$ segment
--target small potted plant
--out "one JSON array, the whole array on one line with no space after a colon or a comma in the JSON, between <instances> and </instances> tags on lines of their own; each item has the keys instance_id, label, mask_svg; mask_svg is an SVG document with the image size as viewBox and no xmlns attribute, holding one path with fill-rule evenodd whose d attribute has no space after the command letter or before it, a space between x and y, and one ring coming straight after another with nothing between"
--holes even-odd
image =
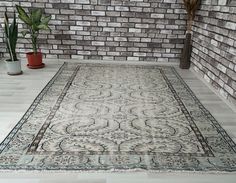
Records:
<instances>
[{"instance_id":1,"label":"small potted plant","mask_svg":"<svg viewBox=\"0 0 236 183\"><path fill-rule=\"evenodd\" d=\"M7 49L9 53L10 58L5 60L6 65L7 69L7 73L10 75L18 75L22 74L21 66L21 62L22 61L18 60L16 53L16 47L18 36L18 25L16 21L16 16L14 11L14 15L13 20L11 24L9 24L9 21L7 13L5 12L4 18L5 42L6 40Z\"/></svg>"},{"instance_id":2,"label":"small potted plant","mask_svg":"<svg viewBox=\"0 0 236 183\"><path fill-rule=\"evenodd\" d=\"M28 61L28 65L26 65L30 68L35 69L44 67L44 63L42 61L42 53L38 48L38 39L39 31L42 30L50 30L48 24L51 18L51 16L43 16L42 14L42 10L37 8L32 9L27 15L26 11L21 7L22 6L16 5L16 8L19 14L19 18L27 25L28 30L26 30L22 31L22 35L25 37L27 36L25 35L30 35L30 39L32 44L33 52L30 52L26 53L26 54Z\"/></svg>"},{"instance_id":3,"label":"small potted plant","mask_svg":"<svg viewBox=\"0 0 236 183\"><path fill-rule=\"evenodd\" d=\"M200 1L202 0L183 0L184 5L187 12L187 28L186 37L184 42L184 46L181 59L180 62L180 68L185 69L189 69L191 61L190 62L192 47L191 40L191 36L192 26L195 15L195 13L200 4Z\"/></svg>"}]
</instances>

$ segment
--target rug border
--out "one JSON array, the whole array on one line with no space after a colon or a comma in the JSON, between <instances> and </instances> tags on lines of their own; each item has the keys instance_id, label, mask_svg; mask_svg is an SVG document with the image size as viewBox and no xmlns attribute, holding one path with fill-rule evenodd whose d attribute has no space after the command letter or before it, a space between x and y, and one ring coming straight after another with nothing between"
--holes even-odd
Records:
<instances>
[{"instance_id":1,"label":"rug border","mask_svg":"<svg viewBox=\"0 0 236 183\"><path fill-rule=\"evenodd\" d=\"M29 111L34 107L35 108L38 104L40 102L36 102L37 100L39 101L41 100L43 96L40 97L41 94L42 96L42 93L47 91L50 88L48 88L56 79L63 70L63 68L69 63L65 62L59 67L59 68L57 72L54 75L47 83L39 93L34 99L31 104L23 115L20 119L4 139L1 143L0 141L0 154L2 153L7 146L17 133L22 125L24 124L25 118L26 120L33 111ZM24 122L21 124L22 120ZM15 129L15 133L14 131Z\"/></svg>"},{"instance_id":2,"label":"rug border","mask_svg":"<svg viewBox=\"0 0 236 183\"><path fill-rule=\"evenodd\" d=\"M232 148L235 153L236 153L236 142L234 142L227 132L211 113L202 103L200 100L188 85L183 79L174 67L172 67L172 69L175 73L178 78L188 91L193 99L195 100L200 108L207 116L207 117L212 123L219 131L218 131L224 139L228 145Z\"/></svg>"}]
</instances>

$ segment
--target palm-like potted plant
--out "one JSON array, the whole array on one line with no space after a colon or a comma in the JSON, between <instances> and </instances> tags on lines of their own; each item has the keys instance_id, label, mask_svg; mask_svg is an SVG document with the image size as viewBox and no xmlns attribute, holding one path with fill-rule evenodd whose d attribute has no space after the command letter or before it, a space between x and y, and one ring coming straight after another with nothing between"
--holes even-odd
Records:
<instances>
[{"instance_id":1,"label":"palm-like potted plant","mask_svg":"<svg viewBox=\"0 0 236 183\"><path fill-rule=\"evenodd\" d=\"M16 47L18 36L18 25L16 21L16 16L14 11L14 15L12 23L10 25L7 13L5 11L4 19L4 23L5 39L10 58L5 61L7 69L7 73L10 75L17 75L22 74L21 66L21 62L22 61L18 60L16 52Z\"/></svg>"},{"instance_id":2,"label":"palm-like potted plant","mask_svg":"<svg viewBox=\"0 0 236 183\"><path fill-rule=\"evenodd\" d=\"M180 62L180 68L185 69L189 69L191 61L190 63L190 61L192 48L191 39L192 26L195 15L195 13L200 4L201 0L183 0L184 5L187 12L187 25L186 38L184 44L184 46L181 59Z\"/></svg>"},{"instance_id":3,"label":"palm-like potted plant","mask_svg":"<svg viewBox=\"0 0 236 183\"><path fill-rule=\"evenodd\" d=\"M51 15L47 16L43 16L42 14L42 10L37 8L32 9L27 15L26 11L21 7L22 6L16 5L16 8L19 14L19 18L27 25L28 30L26 30L22 31L22 35L25 37L27 36L25 35L30 35L30 38L32 45L33 52L30 52L26 53L26 54L28 61L28 67L33 69L40 68L44 67L44 63L42 61L42 54L38 47L38 39L39 31L42 30L50 30L48 24L51 18Z\"/></svg>"}]
</instances>

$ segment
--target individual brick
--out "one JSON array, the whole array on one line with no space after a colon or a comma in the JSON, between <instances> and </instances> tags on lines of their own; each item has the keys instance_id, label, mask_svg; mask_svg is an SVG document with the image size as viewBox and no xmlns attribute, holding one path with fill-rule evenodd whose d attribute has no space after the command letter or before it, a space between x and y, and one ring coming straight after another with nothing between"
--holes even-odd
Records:
<instances>
[{"instance_id":1,"label":"individual brick","mask_svg":"<svg viewBox=\"0 0 236 183\"><path fill-rule=\"evenodd\" d=\"M95 16L105 16L105 11L92 11L91 14Z\"/></svg>"}]
</instances>

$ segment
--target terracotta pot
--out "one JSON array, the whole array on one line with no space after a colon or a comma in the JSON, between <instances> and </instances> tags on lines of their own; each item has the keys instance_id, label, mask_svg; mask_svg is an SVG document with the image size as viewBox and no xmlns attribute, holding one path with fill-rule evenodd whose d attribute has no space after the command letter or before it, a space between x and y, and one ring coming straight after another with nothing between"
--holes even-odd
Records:
<instances>
[{"instance_id":1,"label":"terracotta pot","mask_svg":"<svg viewBox=\"0 0 236 183\"><path fill-rule=\"evenodd\" d=\"M43 65L42 60L42 54L41 52L37 52L35 55L34 52L29 52L27 53L26 54L28 61L28 66L33 67L41 67Z\"/></svg>"}]
</instances>

